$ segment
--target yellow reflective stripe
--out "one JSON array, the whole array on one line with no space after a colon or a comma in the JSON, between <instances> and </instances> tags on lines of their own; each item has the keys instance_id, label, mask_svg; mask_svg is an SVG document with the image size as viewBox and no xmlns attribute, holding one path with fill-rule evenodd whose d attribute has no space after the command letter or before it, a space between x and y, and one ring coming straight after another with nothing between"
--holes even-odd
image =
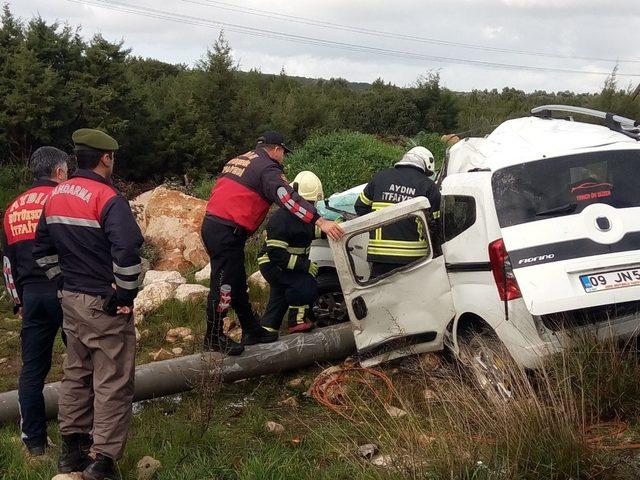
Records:
<instances>
[{"instance_id":1,"label":"yellow reflective stripe","mask_svg":"<svg viewBox=\"0 0 640 480\"><path fill-rule=\"evenodd\" d=\"M361 191L359 198L361 202L368 206L371 206L373 202L365 195L364 190L362 193Z\"/></svg>"},{"instance_id":2,"label":"yellow reflective stripe","mask_svg":"<svg viewBox=\"0 0 640 480\"><path fill-rule=\"evenodd\" d=\"M428 255L428 249L400 249L394 248L376 247L378 248L372 247L374 248L368 248L368 254L377 255L393 256L408 257L422 257Z\"/></svg>"},{"instance_id":3,"label":"yellow reflective stripe","mask_svg":"<svg viewBox=\"0 0 640 480\"><path fill-rule=\"evenodd\" d=\"M386 207L393 205L394 205L394 203L388 202L372 202L372 209L375 210L379 210Z\"/></svg>"},{"instance_id":4,"label":"yellow reflective stripe","mask_svg":"<svg viewBox=\"0 0 640 480\"><path fill-rule=\"evenodd\" d=\"M377 240L381 240L382 238L382 228L377 228L375 231L375 239Z\"/></svg>"},{"instance_id":5,"label":"yellow reflective stripe","mask_svg":"<svg viewBox=\"0 0 640 480\"><path fill-rule=\"evenodd\" d=\"M303 323L304 316L308 306L295 306L291 305L289 309L296 310L297 310L296 317L296 322L299 323Z\"/></svg>"},{"instance_id":6,"label":"yellow reflective stripe","mask_svg":"<svg viewBox=\"0 0 640 480\"><path fill-rule=\"evenodd\" d=\"M257 261L258 261L258 265L261 265L269 262L270 260L268 256L269 255L264 255L260 257L259 257Z\"/></svg>"},{"instance_id":7,"label":"yellow reflective stripe","mask_svg":"<svg viewBox=\"0 0 640 480\"><path fill-rule=\"evenodd\" d=\"M271 239L267 239L266 243L268 247L281 248L287 249L289 244L287 242L279 240Z\"/></svg>"},{"instance_id":8,"label":"yellow reflective stripe","mask_svg":"<svg viewBox=\"0 0 640 480\"><path fill-rule=\"evenodd\" d=\"M288 246L287 251L292 254L297 254L301 255L308 254L310 251L310 247L289 247Z\"/></svg>"},{"instance_id":9,"label":"yellow reflective stripe","mask_svg":"<svg viewBox=\"0 0 640 480\"><path fill-rule=\"evenodd\" d=\"M288 262L287 267L288 269L293 270L295 267L298 257L297 255L291 255Z\"/></svg>"},{"instance_id":10,"label":"yellow reflective stripe","mask_svg":"<svg viewBox=\"0 0 640 480\"><path fill-rule=\"evenodd\" d=\"M322 238L322 231L316 224L315 228L314 233L315 238L317 239Z\"/></svg>"},{"instance_id":11,"label":"yellow reflective stripe","mask_svg":"<svg viewBox=\"0 0 640 480\"><path fill-rule=\"evenodd\" d=\"M440 212L439 210L432 213L434 219L436 219L440 218Z\"/></svg>"},{"instance_id":12,"label":"yellow reflective stripe","mask_svg":"<svg viewBox=\"0 0 640 480\"><path fill-rule=\"evenodd\" d=\"M386 240L373 239L369 241L369 245L374 246L388 247L407 248L428 248L428 242L424 241L408 241Z\"/></svg>"}]
</instances>

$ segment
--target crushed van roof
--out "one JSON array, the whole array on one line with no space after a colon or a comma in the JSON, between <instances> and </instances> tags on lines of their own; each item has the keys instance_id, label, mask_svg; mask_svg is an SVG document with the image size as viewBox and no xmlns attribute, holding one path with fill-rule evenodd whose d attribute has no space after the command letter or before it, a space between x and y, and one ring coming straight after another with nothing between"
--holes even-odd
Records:
<instances>
[{"instance_id":1,"label":"crushed van roof","mask_svg":"<svg viewBox=\"0 0 640 480\"><path fill-rule=\"evenodd\" d=\"M586 151L614 149L640 149L640 142L628 137L605 126L557 119L543 119L535 117L525 117L504 122L485 138L468 138L451 147L448 173L461 173L477 168L495 170L508 166L539 159L574 154Z\"/></svg>"}]
</instances>

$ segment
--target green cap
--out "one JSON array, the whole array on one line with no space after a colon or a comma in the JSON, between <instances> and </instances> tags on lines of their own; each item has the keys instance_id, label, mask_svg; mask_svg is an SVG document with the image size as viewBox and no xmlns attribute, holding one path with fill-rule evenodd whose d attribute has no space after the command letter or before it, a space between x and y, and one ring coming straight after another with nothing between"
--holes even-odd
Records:
<instances>
[{"instance_id":1,"label":"green cap","mask_svg":"<svg viewBox=\"0 0 640 480\"><path fill-rule=\"evenodd\" d=\"M107 134L101 131L96 129L83 128L75 131L72 135L72 139L76 148L88 147L89 148L106 151L114 151L119 149L119 146L116 140Z\"/></svg>"}]
</instances>

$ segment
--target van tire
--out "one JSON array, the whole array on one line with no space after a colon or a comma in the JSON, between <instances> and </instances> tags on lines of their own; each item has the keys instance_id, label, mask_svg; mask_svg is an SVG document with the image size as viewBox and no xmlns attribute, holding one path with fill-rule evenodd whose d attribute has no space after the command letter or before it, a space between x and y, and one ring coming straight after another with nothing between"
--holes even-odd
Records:
<instances>
[{"instance_id":1,"label":"van tire","mask_svg":"<svg viewBox=\"0 0 640 480\"><path fill-rule=\"evenodd\" d=\"M518 388L526 379L526 375L517 366L504 345L493 332L485 330L478 332L471 332L458 339L459 353L459 358L470 381L486 396L489 401L496 403L504 403L512 400L516 397Z\"/></svg>"},{"instance_id":2,"label":"van tire","mask_svg":"<svg viewBox=\"0 0 640 480\"><path fill-rule=\"evenodd\" d=\"M314 304L313 307L316 325L320 327L342 323L348 321L348 315L341 288L337 274L334 269L327 268L320 271L317 278L319 297Z\"/></svg>"}]
</instances>

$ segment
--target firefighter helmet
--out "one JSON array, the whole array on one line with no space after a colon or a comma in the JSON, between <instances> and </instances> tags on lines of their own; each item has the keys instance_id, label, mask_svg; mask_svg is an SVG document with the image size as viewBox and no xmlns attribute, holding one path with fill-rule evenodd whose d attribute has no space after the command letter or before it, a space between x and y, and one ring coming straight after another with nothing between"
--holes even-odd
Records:
<instances>
[{"instance_id":1,"label":"firefighter helmet","mask_svg":"<svg viewBox=\"0 0 640 480\"><path fill-rule=\"evenodd\" d=\"M324 194L322 184L319 178L311 171L301 171L294 179L292 183L292 187L297 190L299 195L306 200L314 202L324 199Z\"/></svg>"},{"instance_id":2,"label":"firefighter helmet","mask_svg":"<svg viewBox=\"0 0 640 480\"><path fill-rule=\"evenodd\" d=\"M412 166L420 169L429 175L435 173L435 162L433 154L427 148L420 146L411 148L407 153L405 153L401 160L396 163L395 166Z\"/></svg>"}]
</instances>

